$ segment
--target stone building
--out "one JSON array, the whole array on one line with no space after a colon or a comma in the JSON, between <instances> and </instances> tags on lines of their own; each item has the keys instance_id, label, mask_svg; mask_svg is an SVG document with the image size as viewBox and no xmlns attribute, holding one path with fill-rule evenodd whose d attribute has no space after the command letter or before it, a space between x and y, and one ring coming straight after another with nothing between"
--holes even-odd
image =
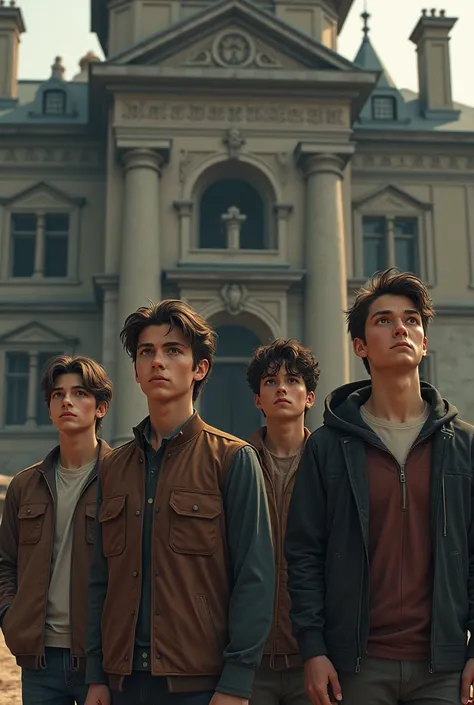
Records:
<instances>
[{"instance_id":1,"label":"stone building","mask_svg":"<svg viewBox=\"0 0 474 705\"><path fill-rule=\"evenodd\" d=\"M134 381L131 363L119 347L118 333L125 316L147 300L173 296L187 300L216 326L220 336L215 369L198 405L205 420L245 436L259 420L244 378L245 365L254 346L278 336L296 336L312 347L322 366L318 405L328 390L364 373L361 363L351 356L342 313L355 287L374 271L392 264L418 273L429 284L438 312L423 373L473 421L474 314L474 108L452 103L449 34L456 20L436 11L424 12L410 36L418 57L419 95L397 88L373 47L365 14L361 48L353 62L338 54L338 38L353 0L91 0L92 27L101 42L106 60L86 54L75 77L67 81L61 59L55 59L50 77L43 81L18 80L18 54L25 25L20 8L0 1L0 473L11 474L44 454L55 438L37 388L43 361L56 352L87 354L102 361L115 381L115 398L104 433L115 444L129 438L131 426L145 414L144 402Z\"/></svg>"}]
</instances>

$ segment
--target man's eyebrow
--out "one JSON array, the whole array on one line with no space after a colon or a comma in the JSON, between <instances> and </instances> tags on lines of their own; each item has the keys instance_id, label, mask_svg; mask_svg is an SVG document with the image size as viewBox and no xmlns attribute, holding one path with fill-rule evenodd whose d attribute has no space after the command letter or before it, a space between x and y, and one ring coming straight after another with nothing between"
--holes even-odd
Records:
<instances>
[{"instance_id":1,"label":"man's eyebrow","mask_svg":"<svg viewBox=\"0 0 474 705\"><path fill-rule=\"evenodd\" d=\"M143 347L153 347L153 344L150 342L145 342L138 344L137 349L137 350Z\"/></svg>"},{"instance_id":2,"label":"man's eyebrow","mask_svg":"<svg viewBox=\"0 0 474 705\"><path fill-rule=\"evenodd\" d=\"M82 385L75 385L71 388L74 390L80 390L87 391L87 389ZM64 387L54 387L52 391L54 392L57 391L64 391Z\"/></svg>"},{"instance_id":3,"label":"man's eyebrow","mask_svg":"<svg viewBox=\"0 0 474 705\"><path fill-rule=\"evenodd\" d=\"M177 341L168 341L163 344L166 347L180 346L186 348L190 346L185 343L184 343Z\"/></svg>"}]
</instances>

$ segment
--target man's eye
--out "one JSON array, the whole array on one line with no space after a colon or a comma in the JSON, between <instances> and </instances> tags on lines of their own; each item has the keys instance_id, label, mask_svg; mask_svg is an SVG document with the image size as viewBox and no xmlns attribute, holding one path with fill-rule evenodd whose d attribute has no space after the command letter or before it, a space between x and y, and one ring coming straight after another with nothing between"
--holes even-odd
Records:
<instances>
[{"instance_id":1,"label":"man's eye","mask_svg":"<svg viewBox=\"0 0 474 705\"><path fill-rule=\"evenodd\" d=\"M169 347L169 352L175 354L179 353L182 351L178 348L174 347L170 348Z\"/></svg>"}]
</instances>

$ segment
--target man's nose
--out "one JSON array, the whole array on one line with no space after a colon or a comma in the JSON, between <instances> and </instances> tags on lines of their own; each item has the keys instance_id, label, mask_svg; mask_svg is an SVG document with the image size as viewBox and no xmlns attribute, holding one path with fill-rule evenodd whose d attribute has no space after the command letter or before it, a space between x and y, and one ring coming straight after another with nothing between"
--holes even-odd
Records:
<instances>
[{"instance_id":1,"label":"man's nose","mask_svg":"<svg viewBox=\"0 0 474 705\"><path fill-rule=\"evenodd\" d=\"M403 335L407 335L407 329L403 321L401 320L396 323L396 324L394 328L394 335L397 336Z\"/></svg>"}]
</instances>

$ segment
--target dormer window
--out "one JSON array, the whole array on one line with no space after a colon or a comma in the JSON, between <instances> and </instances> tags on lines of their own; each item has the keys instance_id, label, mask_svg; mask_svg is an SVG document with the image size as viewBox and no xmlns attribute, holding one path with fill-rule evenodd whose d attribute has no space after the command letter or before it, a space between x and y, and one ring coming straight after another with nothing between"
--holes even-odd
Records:
<instances>
[{"instance_id":1,"label":"dormer window","mask_svg":"<svg viewBox=\"0 0 474 705\"><path fill-rule=\"evenodd\" d=\"M46 90L43 94L43 114L50 116L63 116L66 112L66 93L62 90Z\"/></svg>"},{"instance_id":2,"label":"dormer window","mask_svg":"<svg viewBox=\"0 0 474 705\"><path fill-rule=\"evenodd\" d=\"M372 99L372 119L378 121L396 121L397 119L396 99L391 96L374 96Z\"/></svg>"}]
</instances>

